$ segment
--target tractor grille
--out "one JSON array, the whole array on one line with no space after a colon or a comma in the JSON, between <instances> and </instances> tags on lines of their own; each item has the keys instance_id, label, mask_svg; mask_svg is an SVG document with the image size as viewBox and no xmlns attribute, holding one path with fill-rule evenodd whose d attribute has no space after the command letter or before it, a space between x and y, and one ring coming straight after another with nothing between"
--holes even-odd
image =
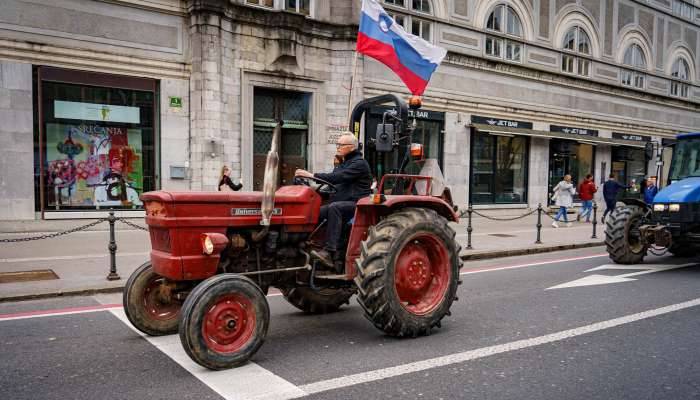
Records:
<instances>
[{"instance_id":1,"label":"tractor grille","mask_svg":"<svg viewBox=\"0 0 700 400\"><path fill-rule=\"evenodd\" d=\"M150 231L151 243L153 249L166 252L171 252L170 234L168 229L156 228L151 227L149 230Z\"/></svg>"}]
</instances>

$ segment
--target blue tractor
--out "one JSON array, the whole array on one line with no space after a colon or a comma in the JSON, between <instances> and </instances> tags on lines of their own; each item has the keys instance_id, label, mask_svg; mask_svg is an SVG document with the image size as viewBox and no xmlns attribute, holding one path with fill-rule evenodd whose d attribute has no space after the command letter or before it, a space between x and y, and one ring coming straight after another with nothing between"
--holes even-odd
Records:
<instances>
[{"instance_id":1,"label":"blue tractor","mask_svg":"<svg viewBox=\"0 0 700 400\"><path fill-rule=\"evenodd\" d=\"M651 204L635 199L623 199L624 207L618 207L606 221L605 234L605 241L608 253L614 262L622 264L634 264L641 263L649 248L660 250L665 248L673 255L681 257L691 257L700 254L700 132L679 134L674 149L669 178L670 184L658 193Z\"/></svg>"}]
</instances>

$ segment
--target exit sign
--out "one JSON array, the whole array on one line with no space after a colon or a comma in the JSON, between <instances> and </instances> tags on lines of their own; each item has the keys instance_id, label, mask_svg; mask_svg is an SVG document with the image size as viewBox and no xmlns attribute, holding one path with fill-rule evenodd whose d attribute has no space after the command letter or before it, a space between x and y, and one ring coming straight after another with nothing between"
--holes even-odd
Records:
<instances>
[{"instance_id":1,"label":"exit sign","mask_svg":"<svg viewBox=\"0 0 700 400\"><path fill-rule=\"evenodd\" d=\"M170 103L170 107L174 107L181 108L182 106L182 101L181 97L171 97L173 96L169 97Z\"/></svg>"}]
</instances>

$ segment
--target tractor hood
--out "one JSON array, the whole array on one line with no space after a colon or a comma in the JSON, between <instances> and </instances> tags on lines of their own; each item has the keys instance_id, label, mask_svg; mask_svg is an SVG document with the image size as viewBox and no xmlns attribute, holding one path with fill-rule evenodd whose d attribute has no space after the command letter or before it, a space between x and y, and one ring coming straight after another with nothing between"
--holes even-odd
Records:
<instances>
[{"instance_id":1,"label":"tractor hood","mask_svg":"<svg viewBox=\"0 0 700 400\"><path fill-rule=\"evenodd\" d=\"M683 203L700 202L700 177L690 177L673 183L660 191L655 197L653 203Z\"/></svg>"}]
</instances>

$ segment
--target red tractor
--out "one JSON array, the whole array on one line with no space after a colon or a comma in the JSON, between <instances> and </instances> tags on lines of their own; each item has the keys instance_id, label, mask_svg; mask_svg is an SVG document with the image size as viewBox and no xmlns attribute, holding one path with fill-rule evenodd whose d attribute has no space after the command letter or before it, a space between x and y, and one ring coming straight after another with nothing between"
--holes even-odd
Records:
<instances>
[{"instance_id":1,"label":"red tractor","mask_svg":"<svg viewBox=\"0 0 700 400\"><path fill-rule=\"evenodd\" d=\"M354 217L344 231L346 251L341 273L325 270L308 254L324 242L326 224L317 217L326 193L334 191L333 184L315 179L319 187L298 184L278 188L278 147L281 125L275 129L267 161L263 192L188 192L156 191L143 194L152 247L149 261L133 272L126 285L123 300L126 316L136 328L150 335L164 335L178 332L185 351L196 362L205 367L216 370L234 367L246 362L264 342L269 324L270 313L266 295L270 287L277 287L292 305L308 313L335 312L355 294L367 318L379 329L392 336L411 337L428 334L447 315L456 295L461 264L460 247L448 222L459 220L448 189L444 187L439 170L433 176L400 174L408 163L411 152L421 149L409 142L416 122L410 123L406 104L394 95L383 95L360 102L353 110L350 127L358 126L363 114L372 106L392 101L397 109L386 113L372 146L378 151L395 151L404 145L405 157L395 172L382 178L376 193L358 201Z\"/></svg>"}]
</instances>

